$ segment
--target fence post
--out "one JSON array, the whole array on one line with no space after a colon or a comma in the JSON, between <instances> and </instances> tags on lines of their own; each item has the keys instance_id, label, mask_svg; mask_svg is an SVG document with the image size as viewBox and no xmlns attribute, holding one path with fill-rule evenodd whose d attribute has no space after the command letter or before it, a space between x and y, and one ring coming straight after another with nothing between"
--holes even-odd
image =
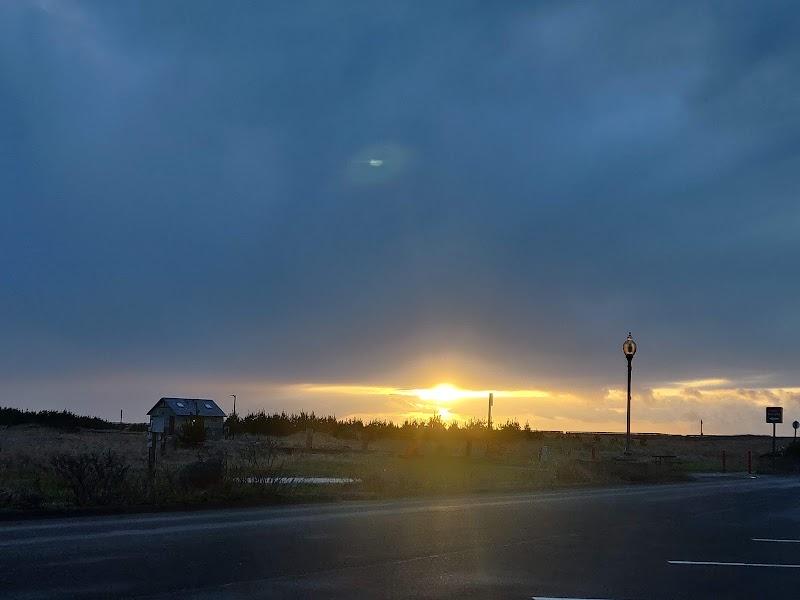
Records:
<instances>
[{"instance_id":1,"label":"fence post","mask_svg":"<svg viewBox=\"0 0 800 600\"><path fill-rule=\"evenodd\" d=\"M148 461L148 470L151 474L153 472L155 465L156 457L156 453L157 433L148 430L147 435Z\"/></svg>"},{"instance_id":2,"label":"fence post","mask_svg":"<svg viewBox=\"0 0 800 600\"><path fill-rule=\"evenodd\" d=\"M309 428L306 431L305 449L308 450L312 450L313 446L313 436L314 432L313 429Z\"/></svg>"}]
</instances>

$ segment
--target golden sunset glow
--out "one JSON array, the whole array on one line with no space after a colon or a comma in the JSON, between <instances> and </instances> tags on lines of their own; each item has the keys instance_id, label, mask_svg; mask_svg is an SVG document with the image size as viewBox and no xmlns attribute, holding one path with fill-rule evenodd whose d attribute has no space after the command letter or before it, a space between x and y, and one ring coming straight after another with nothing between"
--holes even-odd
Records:
<instances>
[{"instance_id":1,"label":"golden sunset glow","mask_svg":"<svg viewBox=\"0 0 800 600\"><path fill-rule=\"evenodd\" d=\"M461 398L472 397L476 393L469 390L462 390L448 383L442 383L430 388L409 390L421 400L432 400L438 402L451 402Z\"/></svg>"},{"instance_id":2,"label":"golden sunset glow","mask_svg":"<svg viewBox=\"0 0 800 600\"><path fill-rule=\"evenodd\" d=\"M491 392L500 403L498 415L506 409L511 417L526 414L536 405L555 401L564 402L564 394L555 394L549 391L534 389L475 389L463 388L453 383L442 382L426 387L410 388L388 386L351 384L298 384L286 386L287 392L305 395L331 395L369 398L373 396L375 409L370 415L380 417L389 415L393 418L426 420L434 415L448 422L457 421L466 421L472 418L484 418L486 403ZM370 413L358 413L369 418Z\"/></svg>"},{"instance_id":3,"label":"golden sunset glow","mask_svg":"<svg viewBox=\"0 0 800 600\"><path fill-rule=\"evenodd\" d=\"M414 397L420 400L446 403L465 399L486 398L492 392L496 398L551 398L551 393L543 390L529 389L507 390L493 390L487 389L477 390L461 388L451 383L439 383L433 386L425 388L405 388L385 386L356 385L342 384L299 384L291 387L295 390L312 393L325 393L353 395Z\"/></svg>"},{"instance_id":4,"label":"golden sunset glow","mask_svg":"<svg viewBox=\"0 0 800 600\"><path fill-rule=\"evenodd\" d=\"M674 385L686 388L699 388L728 386L732 383L729 379L723 378L707 378L705 379L698 379L681 381L675 382Z\"/></svg>"},{"instance_id":5,"label":"golden sunset glow","mask_svg":"<svg viewBox=\"0 0 800 600\"><path fill-rule=\"evenodd\" d=\"M551 430L624 431L626 392L622 386L591 390L524 387L518 389L459 386L456 380L442 378L427 385L415 386L380 385L357 383L298 383L282 386L282 395L304 398L303 403L317 399L334 402L346 399L355 407L345 415L366 420L377 418L401 422L406 419L425 421L434 416L448 423L457 422L464 423L473 419L486 420L488 393L494 394L493 419L498 424L508 419L530 424L534 429ZM657 382L633 389L634 422L638 430L693 433L700 418L715 431L734 431L738 418L754 419L760 407L771 404L790 404L800 393L799 388L751 387L750 382L717 376L702 376L689 379ZM670 407L681 406L681 421L676 423L674 417L667 417Z\"/></svg>"},{"instance_id":6,"label":"golden sunset glow","mask_svg":"<svg viewBox=\"0 0 800 600\"><path fill-rule=\"evenodd\" d=\"M434 415L447 423L486 419L488 395L494 393L493 419L497 424L513 419L521 423L529 422L533 429L563 431L624 431L627 392L623 386L594 389L568 389L527 387L518 389L459 386L454 380L442 378L424 386L402 386L346 383L295 383L276 386L273 393L281 397L297 398L299 403L320 406L349 402L352 408L340 416L364 419L384 419L402 423L405 419L426 421ZM761 382L718 376L700 376L672 381L660 381L633 387L633 421L638 431L694 434L701 417L714 433L737 432L738 423L743 419L757 420L764 405L792 405L800 395L800 387L776 387L753 385ZM679 421L672 414L676 406L681 410Z\"/></svg>"}]
</instances>

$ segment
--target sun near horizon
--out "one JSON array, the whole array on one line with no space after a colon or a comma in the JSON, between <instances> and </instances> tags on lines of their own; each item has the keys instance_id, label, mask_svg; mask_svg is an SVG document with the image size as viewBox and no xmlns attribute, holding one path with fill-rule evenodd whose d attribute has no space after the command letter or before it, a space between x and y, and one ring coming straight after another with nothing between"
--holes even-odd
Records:
<instances>
[{"instance_id":1,"label":"sun near horizon","mask_svg":"<svg viewBox=\"0 0 800 600\"><path fill-rule=\"evenodd\" d=\"M462 399L475 397L476 391L462 389L457 386L447 382L443 382L435 385L429 388L423 388L414 390L419 400L435 402L436 406L436 415L443 420L458 420L458 415L454 413L449 405L458 400Z\"/></svg>"},{"instance_id":2,"label":"sun near horizon","mask_svg":"<svg viewBox=\"0 0 800 600\"><path fill-rule=\"evenodd\" d=\"M467 398L476 397L476 395L484 395L484 393L460 388L450 383L444 382L428 388L422 388L413 390L421 400L427 400L445 403L460 399Z\"/></svg>"}]
</instances>

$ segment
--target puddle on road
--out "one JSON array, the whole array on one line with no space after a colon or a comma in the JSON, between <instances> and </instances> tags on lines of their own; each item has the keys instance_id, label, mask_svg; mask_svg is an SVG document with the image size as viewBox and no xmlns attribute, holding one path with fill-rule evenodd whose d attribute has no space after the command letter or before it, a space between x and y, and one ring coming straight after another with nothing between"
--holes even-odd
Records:
<instances>
[{"instance_id":1,"label":"puddle on road","mask_svg":"<svg viewBox=\"0 0 800 600\"><path fill-rule=\"evenodd\" d=\"M256 485L297 485L301 484L322 485L341 485L361 483L361 479L334 477L298 477L290 476L288 477L248 477L242 480L246 483Z\"/></svg>"}]
</instances>

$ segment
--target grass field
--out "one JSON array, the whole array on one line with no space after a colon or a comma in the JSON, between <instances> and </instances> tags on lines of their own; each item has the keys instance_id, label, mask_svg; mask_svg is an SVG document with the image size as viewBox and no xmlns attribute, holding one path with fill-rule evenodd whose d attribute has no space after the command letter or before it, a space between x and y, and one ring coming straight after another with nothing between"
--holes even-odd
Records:
<instances>
[{"instance_id":1,"label":"grass field","mask_svg":"<svg viewBox=\"0 0 800 600\"><path fill-rule=\"evenodd\" d=\"M624 436L612 434L570 434L539 432L514 441L497 436L472 438L468 456L466 440L384 439L371 441L366 450L359 440L343 440L315 433L311 450L306 447L306 434L275 438L240 436L234 440L207 441L201 447L183 448L169 442L165 454L158 453L154 472L148 471L146 434L140 432L91 430L64 431L22 424L0 430L0 509L9 512L32 510L61 510L99 505L128 508L391 497L544 489L557 486L669 480L684 477L690 471L722 471L724 450L727 471L746 471L748 450L752 453L754 470L759 468L759 456L771 450L771 438L765 436L699 437L652 435L633 436L633 466L618 460L624 448ZM299 482L292 477L337 477L355 480L350 484L316 485ZM671 455L673 465L654 465L656 455Z\"/></svg>"}]
</instances>

